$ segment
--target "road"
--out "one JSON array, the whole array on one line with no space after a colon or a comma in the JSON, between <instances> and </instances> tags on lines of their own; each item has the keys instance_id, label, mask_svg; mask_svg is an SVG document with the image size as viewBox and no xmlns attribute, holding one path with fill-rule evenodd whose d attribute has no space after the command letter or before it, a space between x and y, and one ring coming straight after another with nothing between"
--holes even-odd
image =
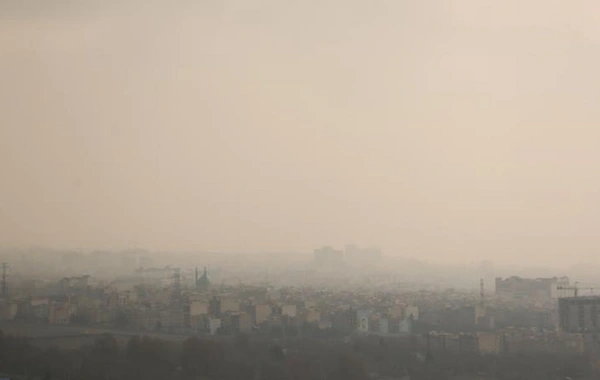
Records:
<instances>
[{"instance_id":1,"label":"road","mask_svg":"<svg viewBox=\"0 0 600 380\"><path fill-rule=\"evenodd\" d=\"M54 325L39 323L28 323L9 321L0 322L0 329L6 334L23 336L32 339L57 338L86 335L96 336L108 333L113 335L128 336L133 336L140 335L140 332L129 330L120 330L108 328L65 325ZM190 336L185 334L172 334L153 332L144 332L143 335L170 340L184 340Z\"/></svg>"}]
</instances>

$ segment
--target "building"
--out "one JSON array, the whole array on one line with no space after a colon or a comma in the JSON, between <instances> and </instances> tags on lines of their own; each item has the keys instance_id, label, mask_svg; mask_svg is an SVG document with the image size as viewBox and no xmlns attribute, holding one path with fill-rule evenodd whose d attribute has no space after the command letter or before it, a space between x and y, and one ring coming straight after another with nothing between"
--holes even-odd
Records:
<instances>
[{"instance_id":1,"label":"building","mask_svg":"<svg viewBox=\"0 0 600 380\"><path fill-rule=\"evenodd\" d=\"M286 305L281 305L281 315L292 317L295 317L297 313L297 310L296 305L292 305L288 304Z\"/></svg>"},{"instance_id":2,"label":"building","mask_svg":"<svg viewBox=\"0 0 600 380\"><path fill-rule=\"evenodd\" d=\"M397 321L397 329L394 329L394 332L396 332L400 334L411 334L412 332L413 319L409 317L410 318L404 318Z\"/></svg>"},{"instance_id":3,"label":"building","mask_svg":"<svg viewBox=\"0 0 600 380\"><path fill-rule=\"evenodd\" d=\"M281 299L281 291L277 289L268 288L266 292L266 300L269 301L277 301Z\"/></svg>"},{"instance_id":4,"label":"building","mask_svg":"<svg viewBox=\"0 0 600 380\"><path fill-rule=\"evenodd\" d=\"M495 287L496 295L508 298L524 298L547 299L558 299L559 289L564 288L569 288L569 281L568 277L538 278L534 279L530 279L515 276L503 279L499 277L495 279Z\"/></svg>"},{"instance_id":5,"label":"building","mask_svg":"<svg viewBox=\"0 0 600 380\"><path fill-rule=\"evenodd\" d=\"M195 284L196 290L204 292L209 290L211 285L207 274L207 269L205 266L203 273L201 277L198 276L198 269L196 266L195 271Z\"/></svg>"},{"instance_id":6,"label":"building","mask_svg":"<svg viewBox=\"0 0 600 380\"><path fill-rule=\"evenodd\" d=\"M347 245L345 248L345 263L354 268L363 268L366 266L371 266L377 263L381 260L382 255L380 250L376 248L361 248L354 245Z\"/></svg>"},{"instance_id":7,"label":"building","mask_svg":"<svg viewBox=\"0 0 600 380\"><path fill-rule=\"evenodd\" d=\"M336 311L333 317L332 328L339 331L348 332L354 331L358 325L357 320L357 313L355 309L349 308L350 309L340 310ZM367 325L367 331L368 329L368 323Z\"/></svg>"},{"instance_id":8,"label":"building","mask_svg":"<svg viewBox=\"0 0 600 380\"><path fill-rule=\"evenodd\" d=\"M233 296L222 296L220 300L220 309L221 313L230 312L239 312L240 310L240 300L237 298Z\"/></svg>"},{"instance_id":9,"label":"building","mask_svg":"<svg viewBox=\"0 0 600 380\"><path fill-rule=\"evenodd\" d=\"M31 310L34 317L39 320L47 320L48 316L50 300L46 297L42 297L38 298L32 298L30 302Z\"/></svg>"},{"instance_id":10,"label":"building","mask_svg":"<svg viewBox=\"0 0 600 380\"><path fill-rule=\"evenodd\" d=\"M207 320L207 329L210 335L216 335L216 334L221 327L221 319L215 318L210 318L208 319Z\"/></svg>"},{"instance_id":11,"label":"building","mask_svg":"<svg viewBox=\"0 0 600 380\"><path fill-rule=\"evenodd\" d=\"M494 330L495 328L495 317L493 316L485 315L479 317L477 323L477 327L478 329L489 330Z\"/></svg>"},{"instance_id":12,"label":"building","mask_svg":"<svg viewBox=\"0 0 600 380\"><path fill-rule=\"evenodd\" d=\"M485 354L496 354L500 352L500 340L496 334L492 333L484 333L481 332L477 333L479 352Z\"/></svg>"},{"instance_id":13,"label":"building","mask_svg":"<svg viewBox=\"0 0 600 380\"><path fill-rule=\"evenodd\" d=\"M390 334L389 333L389 319L386 317L382 317L379 319L379 323L378 330L379 334L384 335Z\"/></svg>"},{"instance_id":14,"label":"building","mask_svg":"<svg viewBox=\"0 0 600 380\"><path fill-rule=\"evenodd\" d=\"M58 283L59 291L61 295L67 295L76 294L84 291L88 288L89 284L90 277L89 275L85 275L80 277L70 277L61 279Z\"/></svg>"},{"instance_id":15,"label":"building","mask_svg":"<svg viewBox=\"0 0 600 380\"><path fill-rule=\"evenodd\" d=\"M467 328L471 328L475 326L480 322L481 318L485 317L485 308L481 305L476 305L474 306L467 306L457 309L457 321L460 326Z\"/></svg>"},{"instance_id":16,"label":"building","mask_svg":"<svg viewBox=\"0 0 600 380\"><path fill-rule=\"evenodd\" d=\"M344 252L341 250L337 250L330 247L322 247L324 248L314 250L314 264L319 268L325 268L338 269L344 265Z\"/></svg>"},{"instance_id":17,"label":"building","mask_svg":"<svg viewBox=\"0 0 600 380\"><path fill-rule=\"evenodd\" d=\"M568 297L559 299L559 324L560 328L563 332L576 333L584 332L596 333L600 333L600 297Z\"/></svg>"},{"instance_id":18,"label":"building","mask_svg":"<svg viewBox=\"0 0 600 380\"><path fill-rule=\"evenodd\" d=\"M240 313L235 313L231 314L230 318L230 322L232 331L242 333L252 333L252 319L251 315L247 313L242 312Z\"/></svg>"},{"instance_id":19,"label":"building","mask_svg":"<svg viewBox=\"0 0 600 380\"><path fill-rule=\"evenodd\" d=\"M75 309L70 302L50 302L48 310L48 322L51 324L58 324L65 325L70 322L71 316L75 314Z\"/></svg>"},{"instance_id":20,"label":"building","mask_svg":"<svg viewBox=\"0 0 600 380\"><path fill-rule=\"evenodd\" d=\"M190 315L193 316L201 315L205 315L209 314L209 306L208 302L201 300L194 300L190 301Z\"/></svg>"},{"instance_id":21,"label":"building","mask_svg":"<svg viewBox=\"0 0 600 380\"><path fill-rule=\"evenodd\" d=\"M254 308L254 324L259 325L267 321L272 312L271 306L266 304L260 304L258 305L254 305L253 310Z\"/></svg>"},{"instance_id":22,"label":"building","mask_svg":"<svg viewBox=\"0 0 600 380\"><path fill-rule=\"evenodd\" d=\"M13 302L9 302L2 300L0 302L0 321L12 320L16 317L18 310L18 304Z\"/></svg>"},{"instance_id":23,"label":"building","mask_svg":"<svg viewBox=\"0 0 600 380\"><path fill-rule=\"evenodd\" d=\"M320 315L319 311L312 309L306 309L304 313L304 322L309 323L318 323L320 320Z\"/></svg>"},{"instance_id":24,"label":"building","mask_svg":"<svg viewBox=\"0 0 600 380\"><path fill-rule=\"evenodd\" d=\"M208 312L210 316L214 316L216 317L220 316L221 312L221 300L215 296L209 301L209 307Z\"/></svg>"},{"instance_id":25,"label":"building","mask_svg":"<svg viewBox=\"0 0 600 380\"><path fill-rule=\"evenodd\" d=\"M366 310L359 310L355 313L357 314L357 318L356 318L358 323L357 327L357 331L361 333L368 333L369 331L369 326L370 312Z\"/></svg>"},{"instance_id":26,"label":"building","mask_svg":"<svg viewBox=\"0 0 600 380\"><path fill-rule=\"evenodd\" d=\"M419 311L418 306L414 306L408 305L403 308L403 313L402 313L404 318L412 318L412 320L419 320Z\"/></svg>"}]
</instances>

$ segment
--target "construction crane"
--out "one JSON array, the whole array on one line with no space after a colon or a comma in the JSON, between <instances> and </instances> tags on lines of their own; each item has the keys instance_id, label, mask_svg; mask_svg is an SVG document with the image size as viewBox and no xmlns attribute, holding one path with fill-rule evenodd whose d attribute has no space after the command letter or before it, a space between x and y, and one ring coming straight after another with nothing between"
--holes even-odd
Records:
<instances>
[{"instance_id":1,"label":"construction crane","mask_svg":"<svg viewBox=\"0 0 600 380\"><path fill-rule=\"evenodd\" d=\"M559 291L572 291L574 297L578 297L579 295L579 291L582 290L587 290L591 292L593 294L595 290L600 289L597 287L580 287L578 286L579 282L575 282L573 286L558 286L557 289ZM561 297L560 294L559 297Z\"/></svg>"}]
</instances>

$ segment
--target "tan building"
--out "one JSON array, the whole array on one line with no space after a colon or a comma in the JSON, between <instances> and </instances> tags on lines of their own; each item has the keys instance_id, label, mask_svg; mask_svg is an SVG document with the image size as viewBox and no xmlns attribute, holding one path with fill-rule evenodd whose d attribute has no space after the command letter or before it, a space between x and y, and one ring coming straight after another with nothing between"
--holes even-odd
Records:
<instances>
[{"instance_id":1,"label":"tan building","mask_svg":"<svg viewBox=\"0 0 600 380\"><path fill-rule=\"evenodd\" d=\"M282 305L281 308L281 315L285 316L294 317L295 317L297 313L297 309L296 305L291 305L287 304L289 305Z\"/></svg>"},{"instance_id":2,"label":"tan building","mask_svg":"<svg viewBox=\"0 0 600 380\"><path fill-rule=\"evenodd\" d=\"M190 302L190 316L207 315L208 313L208 309L209 307L208 302L204 301L196 300Z\"/></svg>"},{"instance_id":3,"label":"tan building","mask_svg":"<svg viewBox=\"0 0 600 380\"><path fill-rule=\"evenodd\" d=\"M479 352L485 354L494 354L499 353L500 349L499 341L498 336L494 333L477 333Z\"/></svg>"},{"instance_id":4,"label":"tan building","mask_svg":"<svg viewBox=\"0 0 600 380\"><path fill-rule=\"evenodd\" d=\"M60 324L65 325L69 323L72 315L74 314L74 309L73 305L69 302L51 302L49 305L48 322L51 324Z\"/></svg>"},{"instance_id":5,"label":"tan building","mask_svg":"<svg viewBox=\"0 0 600 380\"><path fill-rule=\"evenodd\" d=\"M254 306L254 318L255 324L259 325L267 321L272 312L271 306L266 304L260 304Z\"/></svg>"},{"instance_id":6,"label":"tan building","mask_svg":"<svg viewBox=\"0 0 600 380\"><path fill-rule=\"evenodd\" d=\"M394 306L388 311L388 315L392 318L402 318L404 315L404 307L400 306Z\"/></svg>"},{"instance_id":7,"label":"tan building","mask_svg":"<svg viewBox=\"0 0 600 380\"><path fill-rule=\"evenodd\" d=\"M318 323L320 319L320 312L317 311L313 309L309 309L305 311L304 316L304 322L309 323Z\"/></svg>"},{"instance_id":8,"label":"tan building","mask_svg":"<svg viewBox=\"0 0 600 380\"><path fill-rule=\"evenodd\" d=\"M228 297L222 297L220 300L220 311L221 313L232 312L239 312L240 310L240 302L238 298L232 297L226 296Z\"/></svg>"}]
</instances>

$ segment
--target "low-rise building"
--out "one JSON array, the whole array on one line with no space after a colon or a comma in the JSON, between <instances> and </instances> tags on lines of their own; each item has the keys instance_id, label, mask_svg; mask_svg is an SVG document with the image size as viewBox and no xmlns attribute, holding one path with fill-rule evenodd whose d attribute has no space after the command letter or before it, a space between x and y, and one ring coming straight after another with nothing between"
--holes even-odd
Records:
<instances>
[{"instance_id":1,"label":"low-rise building","mask_svg":"<svg viewBox=\"0 0 600 380\"><path fill-rule=\"evenodd\" d=\"M291 305L287 304L281 306L281 315L292 317L295 317L297 312L297 310L296 305Z\"/></svg>"},{"instance_id":2,"label":"low-rise building","mask_svg":"<svg viewBox=\"0 0 600 380\"><path fill-rule=\"evenodd\" d=\"M217 318L208 318L207 321L207 329L210 335L216 335L218 331L221 327L221 319Z\"/></svg>"},{"instance_id":3,"label":"low-rise building","mask_svg":"<svg viewBox=\"0 0 600 380\"><path fill-rule=\"evenodd\" d=\"M361 333L365 333L369 332L369 321L371 312L367 310L357 310L357 321L358 323L356 327L356 330Z\"/></svg>"},{"instance_id":4,"label":"low-rise building","mask_svg":"<svg viewBox=\"0 0 600 380\"><path fill-rule=\"evenodd\" d=\"M39 298L32 298L30 302L31 307L31 311L34 317L39 320L47 320L49 311L49 306L50 300L46 297Z\"/></svg>"},{"instance_id":5,"label":"low-rise building","mask_svg":"<svg viewBox=\"0 0 600 380\"><path fill-rule=\"evenodd\" d=\"M209 303L205 301L197 300L194 300L190 301L190 316L207 315L209 312Z\"/></svg>"},{"instance_id":6,"label":"low-rise building","mask_svg":"<svg viewBox=\"0 0 600 380\"><path fill-rule=\"evenodd\" d=\"M272 312L271 306L266 304L259 304L253 306L254 312L254 324L259 325L267 321Z\"/></svg>"},{"instance_id":7,"label":"low-rise building","mask_svg":"<svg viewBox=\"0 0 600 380\"><path fill-rule=\"evenodd\" d=\"M1 301L3 302L0 302L0 321L3 321L12 320L16 317L18 310L18 303L5 301Z\"/></svg>"},{"instance_id":8,"label":"low-rise building","mask_svg":"<svg viewBox=\"0 0 600 380\"><path fill-rule=\"evenodd\" d=\"M252 318L250 314L243 312L239 313L235 313L230 316L231 323L231 327L232 331L240 333L251 333L253 325L252 322Z\"/></svg>"},{"instance_id":9,"label":"low-rise building","mask_svg":"<svg viewBox=\"0 0 600 380\"><path fill-rule=\"evenodd\" d=\"M309 323L318 323L320 319L320 313L317 311L313 309L306 309L304 313L304 322Z\"/></svg>"},{"instance_id":10,"label":"low-rise building","mask_svg":"<svg viewBox=\"0 0 600 380\"><path fill-rule=\"evenodd\" d=\"M390 334L389 333L389 320L387 317L383 317L379 319L379 328L378 330L379 334L384 335Z\"/></svg>"},{"instance_id":11,"label":"low-rise building","mask_svg":"<svg viewBox=\"0 0 600 380\"><path fill-rule=\"evenodd\" d=\"M221 297L220 304L220 311L221 313L232 312L239 312L240 310L240 300L234 297L228 296L223 296L225 297Z\"/></svg>"},{"instance_id":12,"label":"low-rise building","mask_svg":"<svg viewBox=\"0 0 600 380\"><path fill-rule=\"evenodd\" d=\"M51 302L49 305L49 311L48 322L51 324L58 324L65 325L69 323L72 317L75 313L75 307L69 302Z\"/></svg>"}]
</instances>

